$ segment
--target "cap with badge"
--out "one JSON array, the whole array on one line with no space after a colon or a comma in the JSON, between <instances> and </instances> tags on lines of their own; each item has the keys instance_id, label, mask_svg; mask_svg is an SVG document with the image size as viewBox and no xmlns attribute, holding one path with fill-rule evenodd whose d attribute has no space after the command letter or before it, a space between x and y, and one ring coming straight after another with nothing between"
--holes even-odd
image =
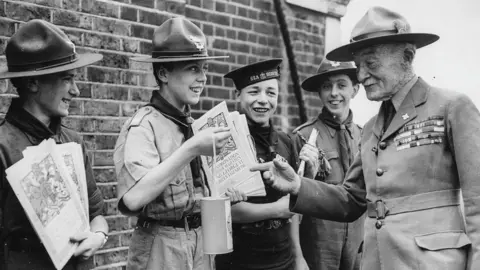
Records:
<instances>
[{"instance_id":1,"label":"cap with badge","mask_svg":"<svg viewBox=\"0 0 480 270\"><path fill-rule=\"evenodd\" d=\"M236 89L240 90L248 86L262 81L279 78L280 76L280 68L279 66L283 60L279 58L275 58L250 64L234 70L224 75L224 78L232 79L235 85Z\"/></svg>"},{"instance_id":2,"label":"cap with badge","mask_svg":"<svg viewBox=\"0 0 480 270\"><path fill-rule=\"evenodd\" d=\"M180 17L175 17L167 20L154 31L152 42L153 47L151 57L135 57L131 60L142 62L160 63L161 62L173 62L197 60L201 60L221 58L228 58L228 56L209 56L207 50L206 37L199 27L187 19Z\"/></svg>"},{"instance_id":3,"label":"cap with badge","mask_svg":"<svg viewBox=\"0 0 480 270\"><path fill-rule=\"evenodd\" d=\"M317 71L317 74L310 77L304 80L301 85L304 90L311 92L317 92L325 79L332 75L341 74L346 74L352 78L356 78L356 68L353 62L341 62L329 61L328 59L324 58Z\"/></svg>"},{"instance_id":4,"label":"cap with badge","mask_svg":"<svg viewBox=\"0 0 480 270\"><path fill-rule=\"evenodd\" d=\"M377 44L381 44L395 42L405 42L415 44L418 49L439 40L439 36L428 33L412 33L410 25L404 17L397 13L382 7L372 7L367 12L353 28L351 35L350 43L337 48L328 53L326 56L329 60L340 61L352 61L353 57L352 53L356 50L369 46Z\"/></svg>"},{"instance_id":5,"label":"cap with badge","mask_svg":"<svg viewBox=\"0 0 480 270\"><path fill-rule=\"evenodd\" d=\"M74 69L88 65L98 61L102 59L103 55L93 53L77 54L74 45L65 33L56 26L44 20L35 19L22 24L18 30L12 35L7 44L5 51L7 66L0 68L0 79L37 76L56 73Z\"/></svg>"}]
</instances>

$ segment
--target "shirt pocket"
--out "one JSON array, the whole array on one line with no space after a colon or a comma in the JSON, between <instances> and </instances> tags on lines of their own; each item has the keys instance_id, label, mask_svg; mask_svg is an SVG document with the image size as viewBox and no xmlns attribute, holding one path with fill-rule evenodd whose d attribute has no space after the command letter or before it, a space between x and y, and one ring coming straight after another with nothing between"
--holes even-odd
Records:
<instances>
[{"instance_id":1,"label":"shirt pocket","mask_svg":"<svg viewBox=\"0 0 480 270\"><path fill-rule=\"evenodd\" d=\"M465 269L466 267L468 249L471 245L471 242L465 232L458 230L453 231L447 231L437 232L414 236L415 243L419 249L417 256L418 269L447 269L451 270L460 269Z\"/></svg>"}]
</instances>

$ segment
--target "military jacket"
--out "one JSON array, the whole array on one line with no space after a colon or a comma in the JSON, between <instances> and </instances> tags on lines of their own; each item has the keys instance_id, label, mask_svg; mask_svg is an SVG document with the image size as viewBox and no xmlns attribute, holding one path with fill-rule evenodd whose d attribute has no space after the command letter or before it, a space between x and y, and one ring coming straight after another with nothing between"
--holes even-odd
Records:
<instances>
[{"instance_id":1,"label":"military jacket","mask_svg":"<svg viewBox=\"0 0 480 270\"><path fill-rule=\"evenodd\" d=\"M430 86L420 77L407 94L387 130L382 133L384 116L381 111L364 126L361 142L361 149L347 173L343 186L335 186L303 178L298 197L291 197L292 210L320 218L341 221L353 221L366 210L368 216L365 221L364 251L361 269L377 270L382 269L430 269L469 270L480 269L480 182L478 178L480 174L480 112L466 95ZM464 213L461 208L461 202L464 206Z\"/></svg>"}]
</instances>

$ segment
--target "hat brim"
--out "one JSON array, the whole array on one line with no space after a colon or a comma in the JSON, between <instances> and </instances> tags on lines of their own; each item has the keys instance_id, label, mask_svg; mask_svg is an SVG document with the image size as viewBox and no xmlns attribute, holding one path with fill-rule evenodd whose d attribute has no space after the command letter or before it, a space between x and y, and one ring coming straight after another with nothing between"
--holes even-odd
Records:
<instances>
[{"instance_id":1,"label":"hat brim","mask_svg":"<svg viewBox=\"0 0 480 270\"><path fill-rule=\"evenodd\" d=\"M12 72L8 71L8 67L0 67L0 79L4 79L24 77L28 77L44 75L56 73L74 69L86 66L96 62L102 60L103 56L104 55L92 53L88 53L84 54L78 54L78 60L74 62L67 64L44 69L40 70L36 70L16 72Z\"/></svg>"},{"instance_id":2,"label":"hat brim","mask_svg":"<svg viewBox=\"0 0 480 270\"><path fill-rule=\"evenodd\" d=\"M305 91L312 92L318 92L319 89L321 84L324 81L330 76L338 74L344 74L352 76L356 79L356 69L354 68L345 68L341 69L337 69L317 74L310 77L306 79L302 82L301 86Z\"/></svg>"},{"instance_id":3,"label":"hat brim","mask_svg":"<svg viewBox=\"0 0 480 270\"><path fill-rule=\"evenodd\" d=\"M178 57L162 58L142 57L138 57L130 58L131 60L139 62L157 63L172 62L190 61L197 60L221 59L222 59L230 57L228 56L201 56L199 57Z\"/></svg>"},{"instance_id":4,"label":"hat brim","mask_svg":"<svg viewBox=\"0 0 480 270\"><path fill-rule=\"evenodd\" d=\"M416 45L417 49L428 45L435 42L439 39L438 35L426 33L407 33L403 34L397 34L385 36L374 37L361 40L344 45L337 48L327 53L326 57L328 60L345 62L346 61L353 61L353 57L352 52L359 49L372 45L387 43L392 42L404 42L411 43Z\"/></svg>"}]
</instances>

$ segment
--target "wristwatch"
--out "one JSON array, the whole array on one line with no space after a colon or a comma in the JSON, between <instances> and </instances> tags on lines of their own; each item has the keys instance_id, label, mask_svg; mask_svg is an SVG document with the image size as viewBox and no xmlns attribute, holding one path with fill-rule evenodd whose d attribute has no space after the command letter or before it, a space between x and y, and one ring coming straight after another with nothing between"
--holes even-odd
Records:
<instances>
[{"instance_id":1,"label":"wristwatch","mask_svg":"<svg viewBox=\"0 0 480 270\"><path fill-rule=\"evenodd\" d=\"M95 233L100 233L104 235L104 239L102 244L101 247L103 247L106 243L108 240L108 234L102 231L95 231Z\"/></svg>"}]
</instances>

